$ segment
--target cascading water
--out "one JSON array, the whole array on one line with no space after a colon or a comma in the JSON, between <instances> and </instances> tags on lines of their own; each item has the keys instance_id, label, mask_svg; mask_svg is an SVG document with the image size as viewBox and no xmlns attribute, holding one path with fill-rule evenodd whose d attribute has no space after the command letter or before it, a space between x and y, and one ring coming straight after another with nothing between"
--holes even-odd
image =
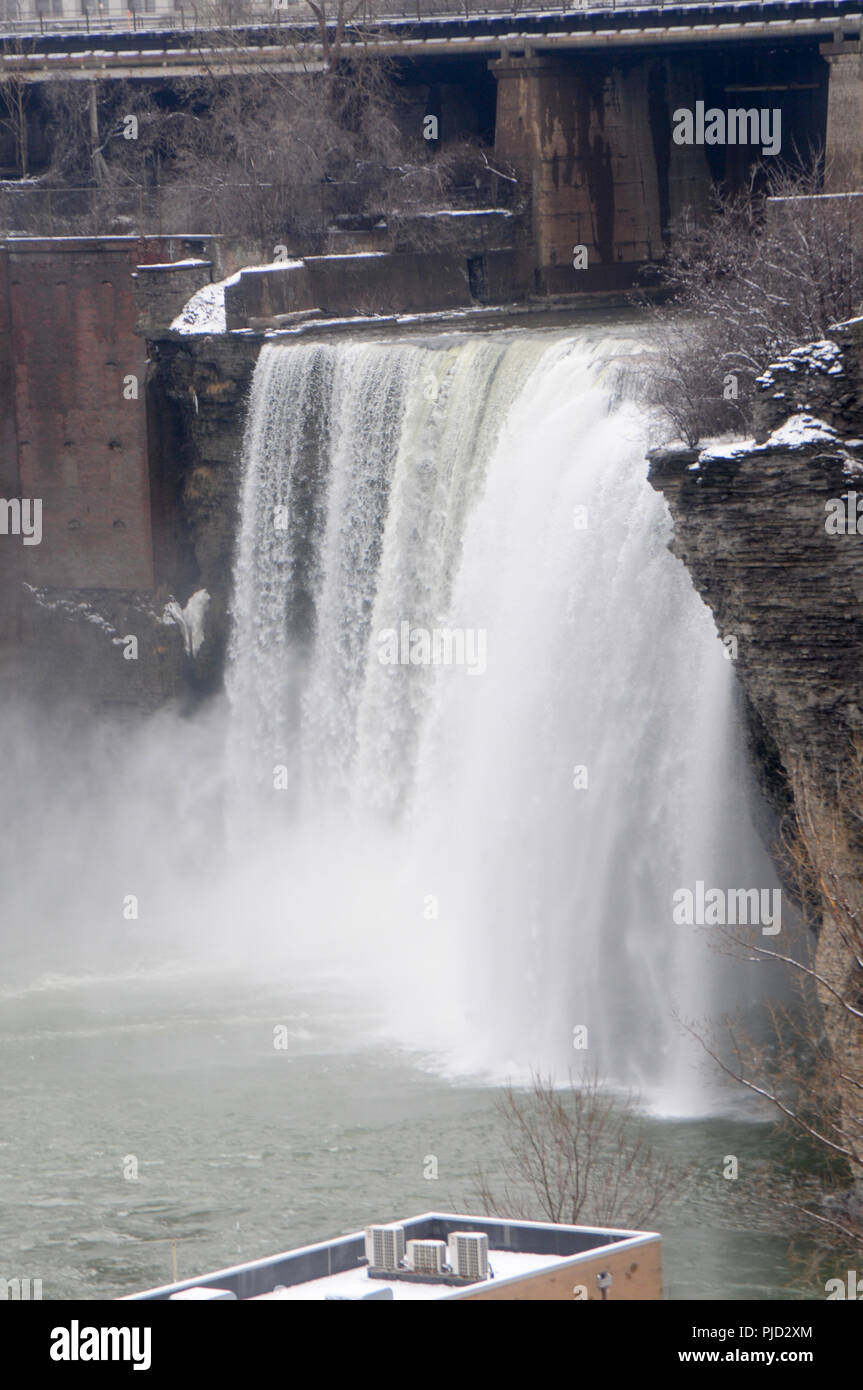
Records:
<instances>
[{"instance_id":1,"label":"cascading water","mask_svg":"<svg viewBox=\"0 0 863 1390\"><path fill-rule=\"evenodd\" d=\"M664 503L645 481L646 419L615 390L624 339L523 332L394 343L375 341L263 347L256 370L247 421L229 675L231 764L243 793L234 830L279 877L271 943L292 965L351 984L398 1039L435 1052L453 1066L513 1074L537 1067L580 1070L585 1061L613 1080L657 1089L670 1109L697 1105L698 1083L672 1014L704 1019L722 986L716 960L697 932L672 924L672 892L699 879L742 884L766 881L763 857L753 849L732 704L733 678L709 615L667 547L669 524Z\"/></svg>"}]
</instances>

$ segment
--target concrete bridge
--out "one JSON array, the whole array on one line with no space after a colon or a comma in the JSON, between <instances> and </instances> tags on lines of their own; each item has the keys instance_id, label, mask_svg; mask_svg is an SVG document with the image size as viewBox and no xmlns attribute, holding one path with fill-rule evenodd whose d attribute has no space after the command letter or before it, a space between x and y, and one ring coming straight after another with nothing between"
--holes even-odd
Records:
<instances>
[{"instance_id":1,"label":"concrete bridge","mask_svg":"<svg viewBox=\"0 0 863 1390\"><path fill-rule=\"evenodd\" d=\"M720 0L704 3L590 4L539 8L539 0L513 0L489 14L472 10L475 0L463 0L463 12L453 14L449 0L417 0L400 14L373 13L373 7L345 31L344 52L348 58L353 47L397 59L528 56L582 52L627 52L650 49L858 40L863 18L860 0ZM0 72L39 82L50 78L134 77L155 79L207 74L219 69L294 68L323 58L324 50L316 23L301 22L293 5L285 22L258 24L198 24L192 4L186 21L148 27L132 12L121 28L52 30L45 16L43 32L0 31Z\"/></svg>"},{"instance_id":2,"label":"concrete bridge","mask_svg":"<svg viewBox=\"0 0 863 1390\"><path fill-rule=\"evenodd\" d=\"M672 224L706 204L711 180L742 181L754 161L820 146L827 151L830 192L863 189L863 69L861 0L718 0L714 3L654 4L524 12L517 13L392 15L347 30L344 52L348 59L355 45L391 60L418 113L438 110L444 140L478 134L530 182L535 288L541 293L569 293L578 288L612 288L631 280L634 267L663 255ZM35 84L68 80L98 84L120 78L165 82L195 77L218 82L220 72L262 74L322 67L326 54L314 24L284 23L234 26L216 28L46 34L0 42L0 82Z\"/></svg>"}]
</instances>

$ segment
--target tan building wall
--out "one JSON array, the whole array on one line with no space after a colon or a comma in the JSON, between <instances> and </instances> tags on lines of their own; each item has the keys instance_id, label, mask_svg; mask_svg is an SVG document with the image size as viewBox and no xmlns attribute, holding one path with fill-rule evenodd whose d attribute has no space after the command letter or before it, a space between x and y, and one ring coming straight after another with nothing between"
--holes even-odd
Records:
<instances>
[{"instance_id":1,"label":"tan building wall","mask_svg":"<svg viewBox=\"0 0 863 1390\"><path fill-rule=\"evenodd\" d=\"M602 1294L597 1285L597 1275L606 1272L612 1274L612 1283L606 1294L609 1301L647 1301L662 1300L661 1240L657 1235L638 1240L627 1250L613 1250L608 1253L591 1251L548 1270L543 1270L519 1280L504 1281L498 1286L484 1287L479 1291L460 1294L459 1299L491 1301L584 1301L582 1289L587 1288L587 1300L602 1300ZM493 1267L494 1257L491 1251L490 1258Z\"/></svg>"}]
</instances>

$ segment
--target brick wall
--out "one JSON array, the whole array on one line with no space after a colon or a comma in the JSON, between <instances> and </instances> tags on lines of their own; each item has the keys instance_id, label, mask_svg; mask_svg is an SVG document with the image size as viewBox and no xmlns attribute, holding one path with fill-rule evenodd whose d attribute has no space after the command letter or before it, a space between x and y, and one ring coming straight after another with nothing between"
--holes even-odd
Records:
<instances>
[{"instance_id":1,"label":"brick wall","mask_svg":"<svg viewBox=\"0 0 863 1390\"><path fill-rule=\"evenodd\" d=\"M138 263L168 260L171 251L160 238L10 239L0 251L0 321L6 311L8 335L0 331L0 341L11 344L11 371L0 347L0 479L5 489L18 488L22 497L42 500L42 544L25 547L19 537L0 535L0 565L16 565L22 579L37 585L125 590L154 587L145 397L145 345L135 332L138 313L133 297L132 275ZM137 399L128 379L137 381Z\"/></svg>"}]
</instances>

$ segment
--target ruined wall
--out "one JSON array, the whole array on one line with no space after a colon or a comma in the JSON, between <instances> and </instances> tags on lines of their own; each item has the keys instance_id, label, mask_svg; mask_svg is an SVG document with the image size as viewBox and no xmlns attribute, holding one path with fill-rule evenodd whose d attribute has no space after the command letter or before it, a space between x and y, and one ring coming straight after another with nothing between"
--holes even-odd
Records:
<instances>
[{"instance_id":1,"label":"ruined wall","mask_svg":"<svg viewBox=\"0 0 863 1390\"><path fill-rule=\"evenodd\" d=\"M102 588L149 588L153 586L146 429L142 401L124 396L124 381L130 377L142 384L146 365L142 342L133 335L137 317L130 278L141 253L137 239L10 240L4 260L14 371L11 398L2 403L15 422L19 483L23 497L42 500L42 543L21 549L21 577L34 584Z\"/></svg>"},{"instance_id":2,"label":"ruined wall","mask_svg":"<svg viewBox=\"0 0 863 1390\"><path fill-rule=\"evenodd\" d=\"M181 545L176 514L160 491L161 479L151 480L146 407L146 344L136 332L139 312L132 293L135 266L182 257L187 249L180 238L11 239L0 248L0 497L41 502L41 540L27 545L20 534L0 534L0 661L11 690L21 698L77 698L101 709L151 709L187 689L188 668L181 630L163 618L168 576L177 575ZM137 638L136 658L124 656L127 635Z\"/></svg>"},{"instance_id":3,"label":"ruined wall","mask_svg":"<svg viewBox=\"0 0 863 1390\"><path fill-rule=\"evenodd\" d=\"M19 498L20 484L14 410L12 406L15 389L9 296L8 255L4 247L0 246L0 498ZM20 579L20 570L23 548L18 537L0 536L0 647L15 640L17 633L17 608L16 597Z\"/></svg>"}]
</instances>

